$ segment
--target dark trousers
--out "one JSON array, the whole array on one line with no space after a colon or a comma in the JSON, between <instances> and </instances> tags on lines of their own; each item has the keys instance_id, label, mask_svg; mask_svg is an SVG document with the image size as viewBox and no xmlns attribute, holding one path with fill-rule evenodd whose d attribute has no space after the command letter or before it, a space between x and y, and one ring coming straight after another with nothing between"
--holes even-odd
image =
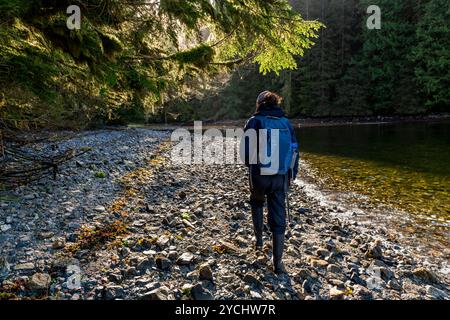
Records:
<instances>
[{"instance_id":1,"label":"dark trousers","mask_svg":"<svg viewBox=\"0 0 450 320\"><path fill-rule=\"evenodd\" d=\"M252 174L250 172L250 188L251 192L250 201L253 210L257 210L264 207L265 201L267 196L268 214L268 222L270 230L273 234L284 234L286 229L286 185L288 177L287 175L264 176Z\"/></svg>"}]
</instances>

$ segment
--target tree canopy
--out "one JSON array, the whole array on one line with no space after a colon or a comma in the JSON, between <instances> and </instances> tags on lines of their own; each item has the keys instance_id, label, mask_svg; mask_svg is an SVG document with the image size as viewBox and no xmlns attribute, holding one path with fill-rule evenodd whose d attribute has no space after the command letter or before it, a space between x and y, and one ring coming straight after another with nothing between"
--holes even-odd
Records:
<instances>
[{"instance_id":1,"label":"tree canopy","mask_svg":"<svg viewBox=\"0 0 450 320\"><path fill-rule=\"evenodd\" d=\"M241 64L252 63L258 64L261 73L274 72L278 74L283 70L297 68L297 57L312 47L322 25L316 21L307 21L298 13L294 11L287 0L127 0L0 0L0 15L4 18L0 25L0 83L2 87L0 99L0 115L3 119L14 120L16 124L21 120L35 120L65 124L94 123L98 121L130 120L144 116L150 116L175 99L192 95L200 88L207 89L214 84L213 80ZM69 16L65 11L69 5L79 5L82 15L81 30L69 30L65 24Z\"/></svg>"}]
</instances>

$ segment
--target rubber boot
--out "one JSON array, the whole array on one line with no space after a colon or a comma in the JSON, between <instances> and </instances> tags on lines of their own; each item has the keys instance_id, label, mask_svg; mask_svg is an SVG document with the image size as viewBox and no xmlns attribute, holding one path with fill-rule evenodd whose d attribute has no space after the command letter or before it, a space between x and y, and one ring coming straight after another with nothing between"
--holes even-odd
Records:
<instances>
[{"instance_id":1,"label":"rubber boot","mask_svg":"<svg viewBox=\"0 0 450 320\"><path fill-rule=\"evenodd\" d=\"M254 228L255 235L256 239L256 250L258 251L262 251L263 247L263 229L264 225L263 212L263 207L258 207L254 206L256 207L252 207L252 217Z\"/></svg>"},{"instance_id":2,"label":"rubber boot","mask_svg":"<svg viewBox=\"0 0 450 320\"><path fill-rule=\"evenodd\" d=\"M273 257L274 271L277 275L282 274L286 272L283 264L282 260L284 245L284 241L285 235L283 234L273 234Z\"/></svg>"}]
</instances>

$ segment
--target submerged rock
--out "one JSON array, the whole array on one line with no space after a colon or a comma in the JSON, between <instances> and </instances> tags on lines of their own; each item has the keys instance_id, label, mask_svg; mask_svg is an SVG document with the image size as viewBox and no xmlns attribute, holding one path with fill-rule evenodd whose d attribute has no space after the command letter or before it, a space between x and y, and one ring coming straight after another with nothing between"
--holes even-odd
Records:
<instances>
[{"instance_id":1,"label":"submerged rock","mask_svg":"<svg viewBox=\"0 0 450 320\"><path fill-rule=\"evenodd\" d=\"M51 282L52 279L50 275L45 273L35 273L31 278L28 284L28 288L36 293L41 293L45 291L47 291L50 286Z\"/></svg>"}]
</instances>

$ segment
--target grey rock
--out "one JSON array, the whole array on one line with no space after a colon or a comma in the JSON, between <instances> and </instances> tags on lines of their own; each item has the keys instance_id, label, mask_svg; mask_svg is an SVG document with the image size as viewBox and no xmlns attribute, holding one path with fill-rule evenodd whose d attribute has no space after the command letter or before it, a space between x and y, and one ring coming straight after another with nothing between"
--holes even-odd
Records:
<instances>
[{"instance_id":1,"label":"grey rock","mask_svg":"<svg viewBox=\"0 0 450 320\"><path fill-rule=\"evenodd\" d=\"M164 300L168 300L165 290L161 289L162 288L159 288L152 290L144 294L139 297L140 300L160 300L160 301Z\"/></svg>"},{"instance_id":2,"label":"grey rock","mask_svg":"<svg viewBox=\"0 0 450 320\"><path fill-rule=\"evenodd\" d=\"M93 209L97 212L105 212L106 210L107 209L103 206L99 205L100 206L97 206Z\"/></svg>"},{"instance_id":3,"label":"grey rock","mask_svg":"<svg viewBox=\"0 0 450 320\"><path fill-rule=\"evenodd\" d=\"M426 292L429 297L436 300L447 300L449 297L447 293L442 290L439 289L430 285L427 285L426 288Z\"/></svg>"},{"instance_id":4,"label":"grey rock","mask_svg":"<svg viewBox=\"0 0 450 320\"><path fill-rule=\"evenodd\" d=\"M192 287L190 292L194 300L214 300L214 298L210 291L203 287L201 283L198 283Z\"/></svg>"},{"instance_id":5,"label":"grey rock","mask_svg":"<svg viewBox=\"0 0 450 320\"><path fill-rule=\"evenodd\" d=\"M111 300L120 299L124 297L125 293L124 288L120 286L108 286L105 291L105 297L107 300Z\"/></svg>"},{"instance_id":6,"label":"grey rock","mask_svg":"<svg viewBox=\"0 0 450 320\"><path fill-rule=\"evenodd\" d=\"M9 275L11 268L11 267L6 258L7 257L4 257L0 256L0 282Z\"/></svg>"},{"instance_id":7,"label":"grey rock","mask_svg":"<svg viewBox=\"0 0 450 320\"><path fill-rule=\"evenodd\" d=\"M251 290L250 293L251 298L255 300L261 300L262 298L261 294L255 291Z\"/></svg>"},{"instance_id":8,"label":"grey rock","mask_svg":"<svg viewBox=\"0 0 450 320\"><path fill-rule=\"evenodd\" d=\"M335 287L332 287L329 292L330 298L330 299L335 300L339 300L344 298L345 292Z\"/></svg>"},{"instance_id":9,"label":"grey rock","mask_svg":"<svg viewBox=\"0 0 450 320\"><path fill-rule=\"evenodd\" d=\"M0 231L2 232L6 232L8 231L13 227L9 224L4 224L0 226Z\"/></svg>"},{"instance_id":10,"label":"grey rock","mask_svg":"<svg viewBox=\"0 0 450 320\"><path fill-rule=\"evenodd\" d=\"M159 248L164 249L169 245L170 241L170 237L164 235L160 237L159 237L156 243L157 244Z\"/></svg>"},{"instance_id":11,"label":"grey rock","mask_svg":"<svg viewBox=\"0 0 450 320\"><path fill-rule=\"evenodd\" d=\"M366 251L365 256L368 258L378 259L382 258L383 254L380 241L376 241L371 245L370 245L369 249Z\"/></svg>"},{"instance_id":12,"label":"grey rock","mask_svg":"<svg viewBox=\"0 0 450 320\"><path fill-rule=\"evenodd\" d=\"M424 268L417 268L413 270L412 273L415 277L423 281L430 283L437 283L439 282L437 277L433 272L428 270Z\"/></svg>"},{"instance_id":13,"label":"grey rock","mask_svg":"<svg viewBox=\"0 0 450 320\"><path fill-rule=\"evenodd\" d=\"M263 286L260 280L259 280L252 274L246 274L243 279L243 280L245 283L259 287L261 287Z\"/></svg>"},{"instance_id":14,"label":"grey rock","mask_svg":"<svg viewBox=\"0 0 450 320\"><path fill-rule=\"evenodd\" d=\"M148 269L151 269L154 265L155 264L155 260L151 257L144 259L138 263L137 268L141 273L145 273Z\"/></svg>"},{"instance_id":15,"label":"grey rock","mask_svg":"<svg viewBox=\"0 0 450 320\"><path fill-rule=\"evenodd\" d=\"M28 274L33 272L35 269L35 265L32 263L23 263L15 266L14 270L19 272Z\"/></svg>"},{"instance_id":16,"label":"grey rock","mask_svg":"<svg viewBox=\"0 0 450 320\"><path fill-rule=\"evenodd\" d=\"M160 255L156 257L155 261L158 268L162 270L166 270L170 269L171 265L172 265L172 261L163 256Z\"/></svg>"},{"instance_id":17,"label":"grey rock","mask_svg":"<svg viewBox=\"0 0 450 320\"><path fill-rule=\"evenodd\" d=\"M176 263L179 265L188 265L193 262L194 258L194 255L190 252L185 252L177 259Z\"/></svg>"},{"instance_id":18,"label":"grey rock","mask_svg":"<svg viewBox=\"0 0 450 320\"><path fill-rule=\"evenodd\" d=\"M63 238L58 238L53 242L52 246L53 250L54 248L55 250L64 248L64 247L66 243L65 239Z\"/></svg>"},{"instance_id":19,"label":"grey rock","mask_svg":"<svg viewBox=\"0 0 450 320\"><path fill-rule=\"evenodd\" d=\"M199 279L202 280L206 280L213 281L213 273L209 265L207 264L203 264L205 265L201 265L199 269Z\"/></svg>"},{"instance_id":20,"label":"grey rock","mask_svg":"<svg viewBox=\"0 0 450 320\"><path fill-rule=\"evenodd\" d=\"M334 264L331 264L327 266L327 270L328 272L337 274L338 273L342 273L342 269L338 266Z\"/></svg>"},{"instance_id":21,"label":"grey rock","mask_svg":"<svg viewBox=\"0 0 450 320\"><path fill-rule=\"evenodd\" d=\"M392 289L397 291L401 291L402 289L402 287L398 281L394 279L388 281L387 286Z\"/></svg>"},{"instance_id":22,"label":"grey rock","mask_svg":"<svg viewBox=\"0 0 450 320\"><path fill-rule=\"evenodd\" d=\"M51 277L49 274L43 273L35 273L31 278L28 284L29 289L38 293L45 291L47 291L50 286L51 282Z\"/></svg>"}]
</instances>

